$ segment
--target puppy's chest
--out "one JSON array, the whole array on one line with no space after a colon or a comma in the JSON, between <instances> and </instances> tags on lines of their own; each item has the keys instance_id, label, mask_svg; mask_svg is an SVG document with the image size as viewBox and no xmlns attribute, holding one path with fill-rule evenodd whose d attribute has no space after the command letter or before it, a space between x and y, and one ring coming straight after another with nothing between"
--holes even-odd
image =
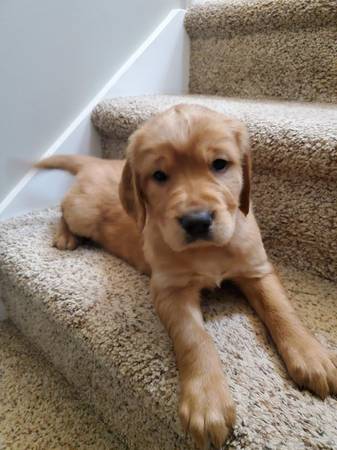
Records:
<instances>
[{"instance_id":1,"label":"puppy's chest","mask_svg":"<svg viewBox=\"0 0 337 450\"><path fill-rule=\"evenodd\" d=\"M225 279L232 278L235 272L229 258L216 258L212 260L207 259L201 260L197 260L193 261L192 267L190 269L190 277L198 283L206 287L213 287L220 286L221 282Z\"/></svg>"},{"instance_id":2,"label":"puppy's chest","mask_svg":"<svg viewBox=\"0 0 337 450\"><path fill-rule=\"evenodd\" d=\"M223 280L244 276L249 277L255 277L267 272L270 271L270 265L267 260L261 259L256 254L256 257L249 257L243 258L236 255L229 255L222 251L221 254L211 254L207 257L197 258L193 260L189 269L191 280L192 280L205 287L219 287Z\"/></svg>"}]
</instances>

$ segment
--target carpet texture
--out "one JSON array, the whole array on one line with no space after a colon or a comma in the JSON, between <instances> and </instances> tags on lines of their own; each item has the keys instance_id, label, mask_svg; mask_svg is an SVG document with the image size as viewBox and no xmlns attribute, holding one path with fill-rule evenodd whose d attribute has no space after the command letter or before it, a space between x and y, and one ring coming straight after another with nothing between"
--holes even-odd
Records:
<instances>
[{"instance_id":1,"label":"carpet texture","mask_svg":"<svg viewBox=\"0 0 337 450\"><path fill-rule=\"evenodd\" d=\"M18 331L10 322L0 322L0 450L76 450L126 450L125 444L108 431L102 423L98 423L94 414L84 403L77 399L74 391L59 373L44 359Z\"/></svg>"},{"instance_id":2,"label":"carpet texture","mask_svg":"<svg viewBox=\"0 0 337 450\"><path fill-rule=\"evenodd\" d=\"M337 10L335 0L230 0L219 2L212 2L192 7L186 14L185 26L191 38L190 79L190 92L203 94L248 97L252 98L275 97L291 100L337 102L337 48L335 44L337 39Z\"/></svg>"},{"instance_id":3,"label":"carpet texture","mask_svg":"<svg viewBox=\"0 0 337 450\"><path fill-rule=\"evenodd\" d=\"M180 429L177 413L177 373L171 344L151 305L148 278L140 275L125 263L93 246L84 246L72 252L60 252L50 247L58 211L39 212L36 221L34 213L15 219L1 225L0 264L2 295L8 307L10 316L21 331L37 344L53 363L77 389L86 401L91 404L109 427L128 443L130 449L165 450L193 448ZM207 328L217 346L238 410L238 422L233 437L226 447L232 449L334 449L337 445L337 399L330 398L323 402L307 392L300 392L289 378L263 326L238 292L231 286L205 298L203 310ZM336 296L337 288L331 282L287 268L279 267L287 289L302 319L321 341L336 349L337 335ZM73 266L71 273L65 270L58 291L54 292L55 268ZM69 309L69 294L76 296L80 286L83 299ZM25 286L25 280L34 278L34 296ZM98 288L99 295L91 295ZM43 280L37 276L43 273Z\"/></svg>"},{"instance_id":4,"label":"carpet texture","mask_svg":"<svg viewBox=\"0 0 337 450\"><path fill-rule=\"evenodd\" d=\"M191 96L153 96L121 98L101 102L93 111L92 121L102 138L103 157L122 158L129 135L144 121L157 112L178 103L199 103L243 120L249 129L254 161L253 197L254 207L268 253L275 264L298 314L320 341L333 350L337 351L337 188L337 45L337 0L228 0L196 4L186 14L185 26L191 38L190 78ZM181 450L195 449L191 439L182 432L178 416L178 376L171 342L154 311L149 295L149 280L122 261L93 245L86 244L73 251L61 252L50 246L60 212L56 208L32 213L0 223L0 294L15 325L30 340L77 391L78 398L73 400L66 384L38 355L19 341L15 330L8 323L0 324L0 450L45 449ZM305 391L300 391L290 379L266 330L237 289L228 284L224 289L205 295L203 305L205 324L218 350L237 408L238 418L234 433L224 448L235 450L335 450L337 446L337 398L322 401ZM86 403L113 433L105 432L102 423L95 424L89 409L82 408ZM327 103L295 103L280 100L318 101Z\"/></svg>"},{"instance_id":5,"label":"carpet texture","mask_svg":"<svg viewBox=\"0 0 337 450\"><path fill-rule=\"evenodd\" d=\"M269 253L285 264L293 263L298 268L337 281L337 241L336 237L337 219L337 192L336 188L337 170L337 107L320 104L303 104L286 102L243 100L227 98L189 95L187 96L152 96L119 98L103 101L93 110L92 121L102 136L103 156L108 157L122 157L128 136L144 121L157 112L178 103L199 103L243 120L247 124L251 138L254 166L253 198L256 215L262 231L266 247Z\"/></svg>"}]
</instances>

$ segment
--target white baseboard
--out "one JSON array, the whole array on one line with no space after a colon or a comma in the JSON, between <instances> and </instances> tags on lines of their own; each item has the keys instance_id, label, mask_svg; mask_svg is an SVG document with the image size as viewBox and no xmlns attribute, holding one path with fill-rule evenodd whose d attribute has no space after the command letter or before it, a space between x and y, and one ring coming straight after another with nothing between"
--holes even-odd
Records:
<instances>
[{"instance_id":1,"label":"white baseboard","mask_svg":"<svg viewBox=\"0 0 337 450\"><path fill-rule=\"evenodd\" d=\"M189 40L183 25L185 10L178 9L172 10L169 14L122 66L50 148L45 151L42 158L55 154L90 154L96 156L100 156L100 138L91 123L90 116L93 109L98 102L105 98L133 95L156 94L183 94L188 92L189 58ZM38 171L31 169L19 182L0 204L0 219L4 219L22 214L29 211L58 204L71 183L71 177L66 173L59 171Z\"/></svg>"}]
</instances>

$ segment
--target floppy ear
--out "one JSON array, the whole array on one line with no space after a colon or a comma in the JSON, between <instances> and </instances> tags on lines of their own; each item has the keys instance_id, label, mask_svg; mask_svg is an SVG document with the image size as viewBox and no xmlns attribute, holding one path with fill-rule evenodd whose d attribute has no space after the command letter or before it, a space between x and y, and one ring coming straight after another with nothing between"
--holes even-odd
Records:
<instances>
[{"instance_id":1,"label":"floppy ear","mask_svg":"<svg viewBox=\"0 0 337 450\"><path fill-rule=\"evenodd\" d=\"M133 218L136 222L140 230L144 230L146 213L144 200L141 193L138 178L133 169L132 164L128 158L123 169L121 180L119 187L119 196L123 207L129 216Z\"/></svg>"},{"instance_id":2,"label":"floppy ear","mask_svg":"<svg viewBox=\"0 0 337 450\"><path fill-rule=\"evenodd\" d=\"M236 137L242 156L242 168L243 184L240 195L239 203L239 207L242 212L247 216L249 212L250 204L251 178L252 172L252 162L248 131L244 125L240 123L237 129L236 133Z\"/></svg>"},{"instance_id":3,"label":"floppy ear","mask_svg":"<svg viewBox=\"0 0 337 450\"><path fill-rule=\"evenodd\" d=\"M242 163L243 185L240 195L240 202L239 207L242 212L247 216L248 212L249 214L250 202L251 178L252 167L251 156L250 150L247 150L243 157Z\"/></svg>"}]
</instances>

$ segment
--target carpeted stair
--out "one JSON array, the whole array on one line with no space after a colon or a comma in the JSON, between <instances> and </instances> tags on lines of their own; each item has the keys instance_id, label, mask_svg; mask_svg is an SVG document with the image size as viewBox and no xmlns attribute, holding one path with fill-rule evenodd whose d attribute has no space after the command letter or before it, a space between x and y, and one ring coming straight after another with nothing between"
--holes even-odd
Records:
<instances>
[{"instance_id":1,"label":"carpeted stair","mask_svg":"<svg viewBox=\"0 0 337 450\"><path fill-rule=\"evenodd\" d=\"M73 252L61 252L50 246L59 211L50 210L27 215L2 225L0 250L2 295L8 306L10 318L23 333L42 350L45 355L77 390L83 399L93 405L99 417L133 449L166 450L192 448L182 432L177 417L177 376L172 348L169 339L155 314L149 297L147 277L140 275L125 263L93 246L83 246ZM206 325L218 348L238 410L238 423L230 448L241 449L271 448L276 449L311 448L334 449L337 442L337 401L331 398L323 402L307 392L302 392L291 382L263 326L244 300L232 287L205 299L204 310ZM290 267L278 266L288 290L302 319L316 335L332 349L337 343L336 284Z\"/></svg>"},{"instance_id":2,"label":"carpeted stair","mask_svg":"<svg viewBox=\"0 0 337 450\"><path fill-rule=\"evenodd\" d=\"M337 281L337 241L336 237L337 217L337 191L336 187L337 173L337 107L333 105L288 102L247 100L231 98L190 95L188 96L155 96L132 98L120 98L103 101L95 109L92 116L94 124L101 134L103 153L105 157L117 158L123 155L128 137L142 122L157 112L177 103L200 103L243 120L249 128L253 152L254 170L253 196L256 213L263 232L266 247L277 260L286 264L291 260L296 261L296 267Z\"/></svg>"},{"instance_id":3,"label":"carpeted stair","mask_svg":"<svg viewBox=\"0 0 337 450\"><path fill-rule=\"evenodd\" d=\"M267 248L302 319L321 341L332 349L337 349L337 188L337 144L336 67L331 62L337 58L336 46L331 44L337 33L333 25L336 12L332 1L241 0L193 7L186 15L186 27L191 37L191 94L187 96L160 96L112 99L98 104L92 114L93 124L102 135L103 157L122 157L128 137L137 126L156 112L176 103L186 102L201 103L244 120L250 130L254 161L254 206ZM53 209L33 213L2 223L0 227L0 277L1 295L7 306L10 319L40 349L114 433L135 450L180 450L194 448L181 430L177 414L177 375L171 343L154 312L149 296L147 279L123 262L93 245L83 246L73 252L61 252L50 246L59 211ZM237 407L238 419L234 435L226 447L234 449L314 449L331 450L337 448L337 400L330 398L323 402L307 392L301 392L291 381L265 329L237 290L230 286L205 298L204 313L206 325L218 348ZM314 100L326 103L298 103L293 100ZM267 55L272 64L262 63L261 54ZM319 66L307 73L313 62Z\"/></svg>"},{"instance_id":4,"label":"carpeted stair","mask_svg":"<svg viewBox=\"0 0 337 450\"><path fill-rule=\"evenodd\" d=\"M79 399L73 389L55 369L30 344L23 336L10 322L0 322L0 450L72 450L76 449L85 450L127 450L120 439L106 429L103 423L98 423L95 413Z\"/></svg>"},{"instance_id":5,"label":"carpeted stair","mask_svg":"<svg viewBox=\"0 0 337 450\"><path fill-rule=\"evenodd\" d=\"M337 64L336 60L337 20L336 0L226 0L194 6L186 16L186 29L191 38L191 54L190 87L192 92L201 94L235 96L256 98L273 97L289 100L337 102Z\"/></svg>"}]
</instances>

